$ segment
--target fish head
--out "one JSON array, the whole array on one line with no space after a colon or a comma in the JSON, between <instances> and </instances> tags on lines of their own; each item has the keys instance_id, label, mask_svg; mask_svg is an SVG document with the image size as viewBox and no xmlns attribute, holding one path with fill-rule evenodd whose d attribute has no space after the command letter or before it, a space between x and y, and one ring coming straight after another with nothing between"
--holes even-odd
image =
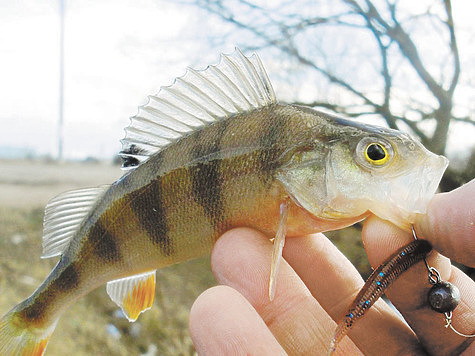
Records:
<instances>
[{"instance_id":1,"label":"fish head","mask_svg":"<svg viewBox=\"0 0 475 356\"><path fill-rule=\"evenodd\" d=\"M367 210L381 218L390 221L401 228L408 229L418 214L424 214L430 201L435 193L444 172L448 165L448 160L444 157L433 153L426 149L419 141L407 134L395 130L380 128L368 125L362 133L351 137L344 142L336 143L331 147L327 160L327 174L326 178L328 199L328 216L349 215L354 215Z\"/></svg>"},{"instance_id":2,"label":"fish head","mask_svg":"<svg viewBox=\"0 0 475 356\"><path fill-rule=\"evenodd\" d=\"M444 172L448 165L448 160L427 150L418 140L405 133L395 130L369 125L350 123L345 120L338 120L334 134L323 144L299 154L299 159L280 172L279 178L294 201L316 217L334 220L362 216L368 211L408 231L418 215L425 213L429 202L435 193Z\"/></svg>"}]
</instances>

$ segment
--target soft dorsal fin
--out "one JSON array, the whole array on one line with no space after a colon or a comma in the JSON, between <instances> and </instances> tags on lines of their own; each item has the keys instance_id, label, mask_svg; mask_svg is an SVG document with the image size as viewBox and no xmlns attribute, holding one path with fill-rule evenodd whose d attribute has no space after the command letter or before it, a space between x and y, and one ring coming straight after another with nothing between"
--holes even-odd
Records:
<instances>
[{"instance_id":1,"label":"soft dorsal fin","mask_svg":"<svg viewBox=\"0 0 475 356\"><path fill-rule=\"evenodd\" d=\"M43 228L43 251L42 258L48 258L62 254L69 244L71 238L77 230L84 218L97 201L109 187L108 185L92 188L84 188L62 193L51 200L47 205L45 209Z\"/></svg>"},{"instance_id":2,"label":"soft dorsal fin","mask_svg":"<svg viewBox=\"0 0 475 356\"><path fill-rule=\"evenodd\" d=\"M132 169L144 162L153 154L187 134L218 120L223 119L235 114L249 111L276 102L274 91L259 57L255 54L250 57L244 56L238 48L230 55L221 55L221 61L215 66L210 66L204 70L198 71L189 68L183 77L177 78L171 86L161 88L158 94L148 97L148 103L139 107L138 113L132 118L129 126L125 130L126 134L122 142L122 150L119 155L124 159L123 169Z\"/></svg>"},{"instance_id":3,"label":"soft dorsal fin","mask_svg":"<svg viewBox=\"0 0 475 356\"><path fill-rule=\"evenodd\" d=\"M109 296L122 310L124 314L130 322L135 321L141 313L151 308L153 304L155 292L155 278L156 270L116 280L108 282L106 289Z\"/></svg>"}]
</instances>

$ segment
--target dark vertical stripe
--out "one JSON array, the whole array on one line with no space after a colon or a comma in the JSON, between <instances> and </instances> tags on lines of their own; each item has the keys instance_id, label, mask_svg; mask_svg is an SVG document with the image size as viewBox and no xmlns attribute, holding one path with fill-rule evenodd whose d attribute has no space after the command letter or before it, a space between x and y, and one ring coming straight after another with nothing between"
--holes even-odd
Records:
<instances>
[{"instance_id":1,"label":"dark vertical stripe","mask_svg":"<svg viewBox=\"0 0 475 356\"><path fill-rule=\"evenodd\" d=\"M205 214L212 225L216 227L223 216L225 211L222 199L221 188L221 180L220 167L221 159L216 158L207 161L206 157L220 150L221 142L226 130L228 124L228 120L224 120L214 124L213 131L209 130L205 131L201 130L195 134L195 143L192 154L192 161L198 162L189 168L192 178L192 192L195 201L203 207Z\"/></svg>"},{"instance_id":2,"label":"dark vertical stripe","mask_svg":"<svg viewBox=\"0 0 475 356\"><path fill-rule=\"evenodd\" d=\"M211 223L215 225L217 219L218 219L224 214L224 207L222 203L221 188L221 179L219 169L221 160L215 160L196 164L191 171L192 175L192 184L193 196L196 202L202 206L205 214Z\"/></svg>"},{"instance_id":3,"label":"dark vertical stripe","mask_svg":"<svg viewBox=\"0 0 475 356\"><path fill-rule=\"evenodd\" d=\"M279 145L282 139L285 128L285 122L277 116L271 115L270 119L266 121L260 139L260 165L263 172L269 178L272 176L276 168L278 168L281 163L279 159L283 153L282 149L283 145Z\"/></svg>"},{"instance_id":4,"label":"dark vertical stripe","mask_svg":"<svg viewBox=\"0 0 475 356\"><path fill-rule=\"evenodd\" d=\"M69 264L60 274L57 279L52 283L58 290L63 291L69 291L75 288L79 285L79 274L74 264Z\"/></svg>"},{"instance_id":5,"label":"dark vertical stripe","mask_svg":"<svg viewBox=\"0 0 475 356\"><path fill-rule=\"evenodd\" d=\"M104 226L108 223L103 222L103 216L99 220L94 223L89 232L88 237L88 241L93 250L96 255L107 262L118 262L121 258L119 248L115 236Z\"/></svg>"},{"instance_id":6,"label":"dark vertical stripe","mask_svg":"<svg viewBox=\"0 0 475 356\"><path fill-rule=\"evenodd\" d=\"M49 308L53 308L55 304L55 299L62 293L67 293L74 289L79 285L80 277L77 267L74 263L68 263L63 257L53 271L57 273L51 273L46 282L43 286L46 285L46 289L34 294L24 301L18 306L19 314L22 318L30 323L34 323L41 324L49 310ZM51 284L47 285L49 281Z\"/></svg>"},{"instance_id":7,"label":"dark vertical stripe","mask_svg":"<svg viewBox=\"0 0 475 356\"><path fill-rule=\"evenodd\" d=\"M142 227L147 233L153 244L158 245L163 254L167 256L171 255L174 251L173 242L168 235L166 211L163 205L162 179L158 177L147 185L140 189L131 193L130 194L131 208L138 219Z\"/></svg>"},{"instance_id":8,"label":"dark vertical stripe","mask_svg":"<svg viewBox=\"0 0 475 356\"><path fill-rule=\"evenodd\" d=\"M42 296L34 299L30 305L25 306L23 310L21 310L19 314L23 319L29 323L40 323L44 318L47 309L45 307L49 305L50 301L54 299L54 294L52 294L52 298L46 298ZM20 309L23 303L28 303L31 299L27 299L19 305Z\"/></svg>"}]
</instances>

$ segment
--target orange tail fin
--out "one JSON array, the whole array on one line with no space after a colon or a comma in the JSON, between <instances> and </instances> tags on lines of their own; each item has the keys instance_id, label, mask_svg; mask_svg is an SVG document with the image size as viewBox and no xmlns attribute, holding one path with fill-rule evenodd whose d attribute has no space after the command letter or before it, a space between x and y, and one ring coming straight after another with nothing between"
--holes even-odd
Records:
<instances>
[{"instance_id":1,"label":"orange tail fin","mask_svg":"<svg viewBox=\"0 0 475 356\"><path fill-rule=\"evenodd\" d=\"M57 322L44 328L40 328L29 325L20 317L14 309L0 319L0 355L5 356L40 356L44 354L48 342Z\"/></svg>"}]
</instances>

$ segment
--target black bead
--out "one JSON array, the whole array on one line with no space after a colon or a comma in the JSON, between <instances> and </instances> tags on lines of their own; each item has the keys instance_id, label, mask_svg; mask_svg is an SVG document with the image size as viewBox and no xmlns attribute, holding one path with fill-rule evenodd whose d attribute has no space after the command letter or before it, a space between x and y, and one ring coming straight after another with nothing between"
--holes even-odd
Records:
<instances>
[{"instance_id":1,"label":"black bead","mask_svg":"<svg viewBox=\"0 0 475 356\"><path fill-rule=\"evenodd\" d=\"M432 309L440 313L444 313L453 311L456 307L460 301L460 293L458 288L452 284L448 282L444 281L440 281L433 286L430 290L428 294L428 301Z\"/></svg>"}]
</instances>

